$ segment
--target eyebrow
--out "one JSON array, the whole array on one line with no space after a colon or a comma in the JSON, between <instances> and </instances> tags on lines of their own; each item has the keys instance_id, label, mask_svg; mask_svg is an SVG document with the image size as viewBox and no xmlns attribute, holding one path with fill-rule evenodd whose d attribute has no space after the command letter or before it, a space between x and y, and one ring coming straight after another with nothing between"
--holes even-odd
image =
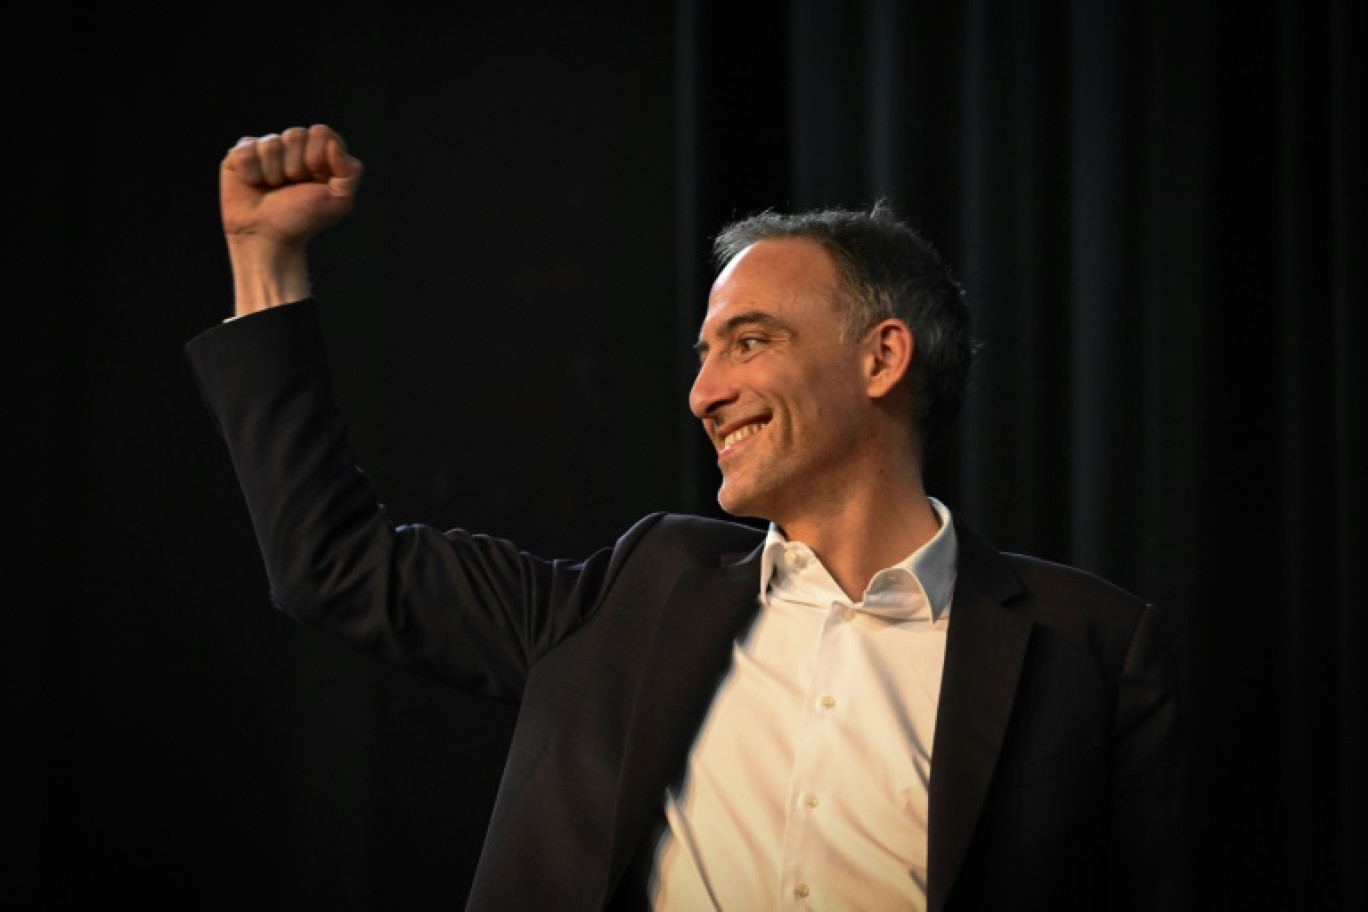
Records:
<instances>
[{"instance_id":1,"label":"eyebrow","mask_svg":"<svg viewBox=\"0 0 1368 912\"><path fill-rule=\"evenodd\" d=\"M772 315L763 311L746 311L734 315L726 319L717 331L717 335L723 338L729 338L742 328L759 327L775 332L792 332L786 324ZM709 349L709 345L701 335L692 348L702 357Z\"/></svg>"}]
</instances>

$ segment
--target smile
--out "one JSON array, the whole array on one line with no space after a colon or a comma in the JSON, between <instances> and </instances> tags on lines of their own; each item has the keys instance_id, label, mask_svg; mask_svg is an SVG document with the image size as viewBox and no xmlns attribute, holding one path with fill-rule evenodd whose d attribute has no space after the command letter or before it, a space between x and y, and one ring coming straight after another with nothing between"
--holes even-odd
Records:
<instances>
[{"instance_id":1,"label":"smile","mask_svg":"<svg viewBox=\"0 0 1368 912\"><path fill-rule=\"evenodd\" d=\"M723 450L729 449L741 441L753 435L768 425L768 421L747 424L730 432L723 438L722 445Z\"/></svg>"}]
</instances>

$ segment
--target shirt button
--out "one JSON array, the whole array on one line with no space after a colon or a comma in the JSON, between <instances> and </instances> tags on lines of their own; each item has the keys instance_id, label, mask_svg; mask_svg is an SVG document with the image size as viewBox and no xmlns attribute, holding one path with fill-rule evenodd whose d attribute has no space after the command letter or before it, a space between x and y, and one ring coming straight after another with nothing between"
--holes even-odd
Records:
<instances>
[{"instance_id":1,"label":"shirt button","mask_svg":"<svg viewBox=\"0 0 1368 912\"><path fill-rule=\"evenodd\" d=\"M814 808L818 806L819 802L819 798L816 794L810 793L804 797L804 804L809 808Z\"/></svg>"},{"instance_id":2,"label":"shirt button","mask_svg":"<svg viewBox=\"0 0 1368 912\"><path fill-rule=\"evenodd\" d=\"M801 898L807 898L810 892L809 886L804 882L800 882L795 885L794 891L797 896Z\"/></svg>"},{"instance_id":3,"label":"shirt button","mask_svg":"<svg viewBox=\"0 0 1368 912\"><path fill-rule=\"evenodd\" d=\"M836 701L834 697L830 695L823 695L820 700L820 704L823 709L831 709L836 705Z\"/></svg>"},{"instance_id":4,"label":"shirt button","mask_svg":"<svg viewBox=\"0 0 1368 912\"><path fill-rule=\"evenodd\" d=\"M854 618L855 612L852 606L844 606L841 611L841 616L843 620L850 621Z\"/></svg>"}]
</instances>

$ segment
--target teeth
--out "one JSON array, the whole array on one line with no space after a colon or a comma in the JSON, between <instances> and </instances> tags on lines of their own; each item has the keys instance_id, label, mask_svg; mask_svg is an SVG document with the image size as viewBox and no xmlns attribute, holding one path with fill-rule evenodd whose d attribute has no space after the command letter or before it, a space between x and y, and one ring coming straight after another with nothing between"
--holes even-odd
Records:
<instances>
[{"instance_id":1,"label":"teeth","mask_svg":"<svg viewBox=\"0 0 1368 912\"><path fill-rule=\"evenodd\" d=\"M728 434L723 441L723 447L727 448L757 432L766 425L764 423L751 423L743 426Z\"/></svg>"}]
</instances>

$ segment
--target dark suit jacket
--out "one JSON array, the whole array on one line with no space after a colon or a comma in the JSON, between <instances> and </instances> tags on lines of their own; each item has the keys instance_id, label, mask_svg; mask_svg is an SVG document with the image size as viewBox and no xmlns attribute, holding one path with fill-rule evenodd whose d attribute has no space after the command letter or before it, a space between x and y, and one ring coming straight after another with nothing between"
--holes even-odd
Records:
<instances>
[{"instance_id":1,"label":"dark suit jacket","mask_svg":"<svg viewBox=\"0 0 1368 912\"><path fill-rule=\"evenodd\" d=\"M642 851L730 657L731 643L756 612L762 534L748 525L659 513L642 519L613 545L581 561L543 561L491 537L390 522L354 463L333 397L312 303L305 302L211 329L186 346L202 391L229 449L249 506L277 605L302 622L325 628L363 651L475 693L519 703L519 715L468 908L522 910L640 908ZM936 910L1171 908L1168 849L1177 835L1178 756L1174 704L1164 672L1155 609L1095 577L1061 566L996 551L956 518L960 554L935 738L929 826L929 908Z\"/></svg>"}]
</instances>

